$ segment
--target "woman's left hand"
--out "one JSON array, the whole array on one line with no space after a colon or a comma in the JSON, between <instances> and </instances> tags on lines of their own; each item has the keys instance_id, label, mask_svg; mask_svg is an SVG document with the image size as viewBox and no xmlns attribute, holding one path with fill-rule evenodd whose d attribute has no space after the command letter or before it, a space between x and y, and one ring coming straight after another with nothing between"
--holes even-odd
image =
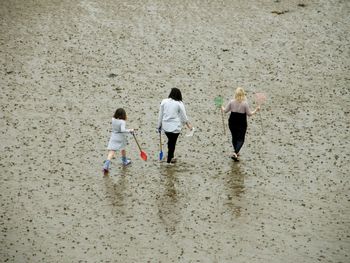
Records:
<instances>
[{"instance_id":1,"label":"woman's left hand","mask_svg":"<svg viewBox=\"0 0 350 263\"><path fill-rule=\"evenodd\" d=\"M254 112L254 114L259 111L260 111L260 106L261 105L257 106Z\"/></svg>"}]
</instances>

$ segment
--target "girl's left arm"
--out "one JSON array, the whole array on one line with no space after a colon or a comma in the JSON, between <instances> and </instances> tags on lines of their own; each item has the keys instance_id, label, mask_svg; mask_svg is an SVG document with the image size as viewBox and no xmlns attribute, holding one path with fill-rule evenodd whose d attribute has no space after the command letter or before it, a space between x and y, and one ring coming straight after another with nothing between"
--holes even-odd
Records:
<instances>
[{"instance_id":1,"label":"girl's left arm","mask_svg":"<svg viewBox=\"0 0 350 263\"><path fill-rule=\"evenodd\" d=\"M123 121L121 123L121 131L122 133L127 132L125 133L129 132L133 132L135 130L131 129L126 129L126 123L127 122Z\"/></svg>"}]
</instances>

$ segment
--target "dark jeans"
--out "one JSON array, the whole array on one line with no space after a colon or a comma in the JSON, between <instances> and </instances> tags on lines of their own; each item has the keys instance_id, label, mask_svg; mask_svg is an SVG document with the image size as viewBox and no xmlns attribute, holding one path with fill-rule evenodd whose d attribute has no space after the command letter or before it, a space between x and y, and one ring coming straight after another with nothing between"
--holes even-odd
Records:
<instances>
[{"instance_id":1,"label":"dark jeans","mask_svg":"<svg viewBox=\"0 0 350 263\"><path fill-rule=\"evenodd\" d=\"M168 150L167 163L170 163L172 158L174 157L175 148L176 144L179 134L180 133L176 133L166 132L165 133L168 139Z\"/></svg>"}]
</instances>

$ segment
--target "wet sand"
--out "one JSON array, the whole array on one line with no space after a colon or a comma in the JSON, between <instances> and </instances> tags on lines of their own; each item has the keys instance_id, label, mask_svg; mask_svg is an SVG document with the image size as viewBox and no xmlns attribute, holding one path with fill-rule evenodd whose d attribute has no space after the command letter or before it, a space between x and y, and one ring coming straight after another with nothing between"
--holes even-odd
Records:
<instances>
[{"instance_id":1,"label":"wet sand","mask_svg":"<svg viewBox=\"0 0 350 263\"><path fill-rule=\"evenodd\" d=\"M350 262L349 111L350 100L349 55L350 1L282 1L187 1L111 1L36 1L2 0L0 4L0 100L1 110L0 201L0 262L305 262ZM167 96L173 86L182 90L187 112L197 130L194 137L180 136L176 151L179 162L173 168L157 162L158 136L155 131L160 100ZM214 104L214 98L221 94L228 102L237 86L245 87L253 107L253 92L264 92L269 97L259 116L250 117L248 133L239 164L227 157L231 151L229 134L224 135L220 114ZM131 137L127 151L134 163L125 169L115 159L110 176L103 177L101 170L109 137L111 117L117 107L124 107L129 115L128 128L139 128L138 138L149 159L146 163L140 159L137 147Z\"/></svg>"}]
</instances>

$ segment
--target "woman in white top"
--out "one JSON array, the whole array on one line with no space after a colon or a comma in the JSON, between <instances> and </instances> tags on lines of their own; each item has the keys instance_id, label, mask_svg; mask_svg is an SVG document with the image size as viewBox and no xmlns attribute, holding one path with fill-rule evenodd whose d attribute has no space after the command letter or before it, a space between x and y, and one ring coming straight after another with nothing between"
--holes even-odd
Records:
<instances>
[{"instance_id":1,"label":"woman in white top","mask_svg":"<svg viewBox=\"0 0 350 263\"><path fill-rule=\"evenodd\" d=\"M162 101L160 107L158 123L158 129L159 133L163 129L168 139L168 150L167 163L175 163L176 161L174 155L177 139L181 131L182 125L185 124L191 131L193 128L188 119L184 105L182 101L182 95L180 90L176 88L172 88L168 98Z\"/></svg>"},{"instance_id":2,"label":"woman in white top","mask_svg":"<svg viewBox=\"0 0 350 263\"><path fill-rule=\"evenodd\" d=\"M251 116L261 109L259 106L253 111L250 110L243 88L238 87L235 92L234 98L227 104L226 108L222 107L222 110L226 113L230 112L229 122L229 126L232 136L232 143L234 150L234 152L231 158L236 161L238 161L239 152L244 143L247 126L247 116Z\"/></svg>"}]
</instances>

